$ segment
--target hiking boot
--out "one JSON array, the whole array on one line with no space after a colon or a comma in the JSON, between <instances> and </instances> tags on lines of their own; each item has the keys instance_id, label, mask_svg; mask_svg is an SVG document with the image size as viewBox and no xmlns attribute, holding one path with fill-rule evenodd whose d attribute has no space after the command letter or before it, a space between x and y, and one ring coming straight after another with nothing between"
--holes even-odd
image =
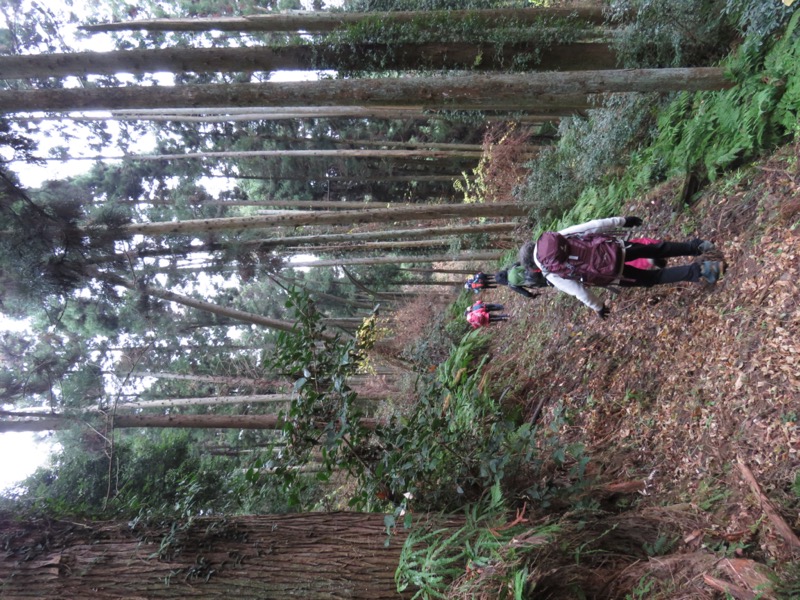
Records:
<instances>
[{"instance_id":1,"label":"hiking boot","mask_svg":"<svg viewBox=\"0 0 800 600\"><path fill-rule=\"evenodd\" d=\"M701 266L701 278L710 284L714 284L721 278L724 273L724 263L717 261L704 261Z\"/></svg>"},{"instance_id":2,"label":"hiking boot","mask_svg":"<svg viewBox=\"0 0 800 600\"><path fill-rule=\"evenodd\" d=\"M715 249L715 246L713 242L705 240L696 240L698 254L704 254L709 252Z\"/></svg>"}]
</instances>

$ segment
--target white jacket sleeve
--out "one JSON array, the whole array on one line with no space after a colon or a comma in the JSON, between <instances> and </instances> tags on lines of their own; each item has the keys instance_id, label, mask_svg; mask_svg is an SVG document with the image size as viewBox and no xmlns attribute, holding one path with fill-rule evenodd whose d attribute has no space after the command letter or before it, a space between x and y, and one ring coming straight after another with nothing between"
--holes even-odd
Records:
<instances>
[{"instance_id":1,"label":"white jacket sleeve","mask_svg":"<svg viewBox=\"0 0 800 600\"><path fill-rule=\"evenodd\" d=\"M597 233L617 229L624 226L626 217L611 217L609 218L593 220L582 224L572 226L559 231L563 235L571 235L585 233Z\"/></svg>"},{"instance_id":2,"label":"white jacket sleeve","mask_svg":"<svg viewBox=\"0 0 800 600\"><path fill-rule=\"evenodd\" d=\"M554 287L561 291L569 294L575 297L594 311L600 311L603 307L603 303L588 289L580 282L563 278L552 274L547 274L545 278L552 283Z\"/></svg>"}]
</instances>

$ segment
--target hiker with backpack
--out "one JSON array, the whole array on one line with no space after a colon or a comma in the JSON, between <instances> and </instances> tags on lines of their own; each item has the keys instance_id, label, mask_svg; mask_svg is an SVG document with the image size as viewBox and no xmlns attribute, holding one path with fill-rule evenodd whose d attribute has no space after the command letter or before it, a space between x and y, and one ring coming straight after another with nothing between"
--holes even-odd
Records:
<instances>
[{"instance_id":1,"label":"hiker with backpack","mask_svg":"<svg viewBox=\"0 0 800 600\"><path fill-rule=\"evenodd\" d=\"M493 322L508 321L508 315L504 314L493 314L491 313L501 311L505 308L502 304L489 303L485 303L479 301L466 309L464 313L468 323L474 328L486 326Z\"/></svg>"},{"instance_id":2,"label":"hiker with backpack","mask_svg":"<svg viewBox=\"0 0 800 600\"><path fill-rule=\"evenodd\" d=\"M530 269L517 262L512 265L495 273L494 279L497 284L506 286L513 291L531 299L538 297L540 295L531 292L526 288L537 288L546 287L550 285L542 273L540 269Z\"/></svg>"},{"instance_id":3,"label":"hiker with backpack","mask_svg":"<svg viewBox=\"0 0 800 600\"><path fill-rule=\"evenodd\" d=\"M490 275L480 272L473 276L475 277L468 278L464 286L466 289L471 290L476 294L485 289L496 288L497 286L492 275Z\"/></svg>"},{"instance_id":4,"label":"hiker with backpack","mask_svg":"<svg viewBox=\"0 0 800 600\"><path fill-rule=\"evenodd\" d=\"M684 281L716 283L724 273L724 263L711 260L679 266L643 270L627 263L640 259L663 259L682 256L699 256L714 249L712 242L699 239L683 242L658 241L654 243L626 241L613 233L620 227L630 228L643 224L639 217L630 216L599 219L564 229L558 232L544 232L536 242L528 242L520 249L520 263L529 268L540 268L549 282L558 289L574 296L593 310L604 320L610 311L587 287L615 284L621 287L647 287Z\"/></svg>"}]
</instances>

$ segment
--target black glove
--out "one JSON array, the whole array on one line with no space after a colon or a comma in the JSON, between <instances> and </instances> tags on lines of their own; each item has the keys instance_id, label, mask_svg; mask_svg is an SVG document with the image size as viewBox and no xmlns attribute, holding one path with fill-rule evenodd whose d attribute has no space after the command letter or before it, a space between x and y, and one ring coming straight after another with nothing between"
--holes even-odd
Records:
<instances>
[{"instance_id":1,"label":"black glove","mask_svg":"<svg viewBox=\"0 0 800 600\"><path fill-rule=\"evenodd\" d=\"M624 223L623 227L628 228L634 227L642 225L643 221L641 218L634 216L627 216Z\"/></svg>"},{"instance_id":2,"label":"black glove","mask_svg":"<svg viewBox=\"0 0 800 600\"><path fill-rule=\"evenodd\" d=\"M600 319L605 320L608 316L610 313L610 309L606 306L604 305L601 309L597 310L596 313Z\"/></svg>"}]
</instances>

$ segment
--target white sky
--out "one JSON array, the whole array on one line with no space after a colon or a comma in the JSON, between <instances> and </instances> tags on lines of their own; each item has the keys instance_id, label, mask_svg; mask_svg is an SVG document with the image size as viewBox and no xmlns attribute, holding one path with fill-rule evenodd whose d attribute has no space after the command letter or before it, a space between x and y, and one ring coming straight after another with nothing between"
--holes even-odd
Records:
<instances>
[{"instance_id":1,"label":"white sky","mask_svg":"<svg viewBox=\"0 0 800 600\"><path fill-rule=\"evenodd\" d=\"M0 492L14 486L31 474L38 467L45 464L54 449L51 440L36 433L15 433L0 434ZM18 175L23 187L38 187L44 180L56 180L76 175L88 171L93 163L85 161L48 162L42 166L15 163L9 164ZM320 74L313 72L291 71L283 71L272 74L269 81L300 81L317 79ZM62 140L44 135L37 155L45 155L49 147L63 145ZM102 36L92 36L90 49L94 51L108 49L112 49L112 44L105 48L107 40L103 40ZM70 144L70 153L79 154L83 151L88 154L96 154L74 139ZM0 329L16 329L26 325L10 321L0 314ZM134 151L142 153L151 153L155 139L145 140ZM0 15L0 27L6 25ZM59 0L53 0L47 4L52 6ZM222 182L215 180L214 185L219 186ZM304 256L294 260L309 259ZM208 190L214 194L218 190ZM337 5L335 1L327 4ZM161 84L169 84L165 80Z\"/></svg>"},{"instance_id":2,"label":"white sky","mask_svg":"<svg viewBox=\"0 0 800 600\"><path fill-rule=\"evenodd\" d=\"M0 492L14 486L34 472L36 468L45 464L53 448L50 440L37 441L37 434L18 432L7 432L0 435L0 459L2 463L0 470Z\"/></svg>"}]
</instances>

